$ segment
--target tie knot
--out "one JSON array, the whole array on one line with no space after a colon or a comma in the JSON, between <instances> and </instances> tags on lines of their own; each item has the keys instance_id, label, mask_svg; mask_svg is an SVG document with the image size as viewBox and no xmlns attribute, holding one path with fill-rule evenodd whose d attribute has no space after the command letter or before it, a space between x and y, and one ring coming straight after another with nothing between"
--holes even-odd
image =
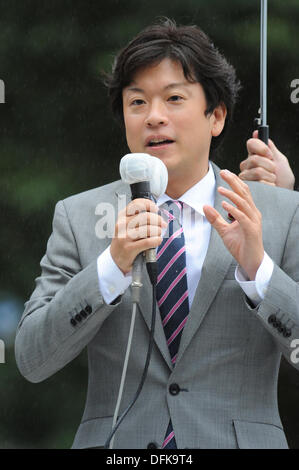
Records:
<instances>
[{"instance_id":1,"label":"tie knot","mask_svg":"<svg viewBox=\"0 0 299 470\"><path fill-rule=\"evenodd\" d=\"M167 209L171 215L179 221L180 221L181 217L182 210L183 206L183 202L176 200L170 200L166 202L167 208Z\"/></svg>"},{"instance_id":2,"label":"tie knot","mask_svg":"<svg viewBox=\"0 0 299 470\"><path fill-rule=\"evenodd\" d=\"M170 207L171 207L175 205L180 210L181 210L183 206L183 202L179 200L169 200L165 203Z\"/></svg>"}]
</instances>

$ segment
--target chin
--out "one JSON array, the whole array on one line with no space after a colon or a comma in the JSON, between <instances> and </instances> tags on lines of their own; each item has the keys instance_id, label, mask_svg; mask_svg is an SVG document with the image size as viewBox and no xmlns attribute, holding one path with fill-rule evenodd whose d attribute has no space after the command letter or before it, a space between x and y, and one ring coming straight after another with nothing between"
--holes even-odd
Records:
<instances>
[{"instance_id":1,"label":"chin","mask_svg":"<svg viewBox=\"0 0 299 470\"><path fill-rule=\"evenodd\" d=\"M158 152L152 151L154 152L147 152L149 153L157 158L158 158L163 161L166 165L166 166L174 164L175 156L170 154L164 153L157 151Z\"/></svg>"}]
</instances>

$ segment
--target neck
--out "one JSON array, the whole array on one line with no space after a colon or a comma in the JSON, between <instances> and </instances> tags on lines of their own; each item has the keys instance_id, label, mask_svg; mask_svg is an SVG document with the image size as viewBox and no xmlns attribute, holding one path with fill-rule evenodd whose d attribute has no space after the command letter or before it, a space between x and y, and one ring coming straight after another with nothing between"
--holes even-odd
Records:
<instances>
[{"instance_id":1,"label":"neck","mask_svg":"<svg viewBox=\"0 0 299 470\"><path fill-rule=\"evenodd\" d=\"M185 175L175 175L169 174L168 185L167 184L166 194L173 199L177 200L192 187L202 179L208 172L209 168L209 164L207 162L207 166L201 169L201 171L195 175L190 175L188 179L183 176Z\"/></svg>"}]
</instances>

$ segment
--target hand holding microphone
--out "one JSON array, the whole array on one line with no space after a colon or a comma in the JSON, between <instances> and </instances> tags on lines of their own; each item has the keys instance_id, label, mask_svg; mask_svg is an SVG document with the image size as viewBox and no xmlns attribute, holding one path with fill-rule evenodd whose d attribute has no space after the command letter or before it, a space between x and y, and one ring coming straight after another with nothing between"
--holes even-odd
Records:
<instances>
[{"instance_id":1,"label":"hand holding microphone","mask_svg":"<svg viewBox=\"0 0 299 470\"><path fill-rule=\"evenodd\" d=\"M168 226L158 213L158 209L153 201L144 199L135 199L128 204L124 210L119 213L115 228L115 232L110 249L111 255L114 261L124 274L129 273L132 269L133 263L138 254L151 248L155 248L161 244L162 240L161 235L163 227Z\"/></svg>"},{"instance_id":2,"label":"hand holding microphone","mask_svg":"<svg viewBox=\"0 0 299 470\"><path fill-rule=\"evenodd\" d=\"M130 154L123 157L120 164L120 173L123 181L131 185L132 194L133 200L118 215L116 223L114 236L111 245L110 250L112 258L119 268L125 274L131 271L135 259L139 253L144 252L150 249L154 249L161 244L162 240L161 234L163 229L168 225L158 213L158 207L150 198L152 194L156 199L165 192L168 180L168 175L166 167L161 160L146 154Z\"/></svg>"}]
</instances>

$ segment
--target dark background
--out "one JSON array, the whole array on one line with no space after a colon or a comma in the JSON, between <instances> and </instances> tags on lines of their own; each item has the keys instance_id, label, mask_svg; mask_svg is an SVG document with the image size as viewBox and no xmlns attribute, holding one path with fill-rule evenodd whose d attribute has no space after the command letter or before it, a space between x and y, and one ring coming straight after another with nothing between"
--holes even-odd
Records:
<instances>
[{"instance_id":1,"label":"dark background","mask_svg":"<svg viewBox=\"0 0 299 470\"><path fill-rule=\"evenodd\" d=\"M46 243L50 234L54 206L59 199L118 179L119 160L127 151L123 135L111 115L105 89L101 83L100 70L110 70L114 54L141 29L161 16L168 16L183 24L199 24L220 50L236 68L243 87L236 110L234 124L215 163L238 173L239 162L246 157L246 141L251 135L259 104L259 0L123 0L96 1L92 0L0 0L0 77L5 83L5 104L0 105L0 199L1 221L0 244L0 337L6 342L6 364L0 364L0 448L70 448L83 411L87 382L86 352L61 371L41 384L31 384L21 377L15 365L13 346L16 323L26 300L34 289L34 280L40 273L39 262L45 251ZM268 45L268 112L271 137L282 152L287 155L297 179L299 175L298 153L299 135L298 127L299 105L291 102L291 81L299 77L299 42L298 38L299 0L269 0ZM299 449L299 373L283 359L279 379L279 406L289 445ZM273 217L280 218L273 207Z\"/></svg>"}]
</instances>

